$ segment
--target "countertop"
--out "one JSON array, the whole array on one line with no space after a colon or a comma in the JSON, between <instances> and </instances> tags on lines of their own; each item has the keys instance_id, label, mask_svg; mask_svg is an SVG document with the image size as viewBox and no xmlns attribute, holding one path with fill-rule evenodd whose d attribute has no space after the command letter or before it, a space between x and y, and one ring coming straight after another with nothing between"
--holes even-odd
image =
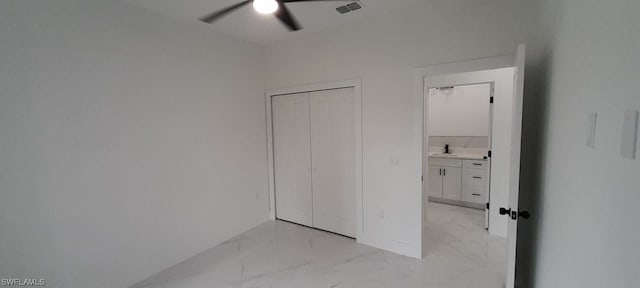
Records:
<instances>
[{"instance_id":1,"label":"countertop","mask_svg":"<svg viewBox=\"0 0 640 288\"><path fill-rule=\"evenodd\" d=\"M428 155L429 157L438 158L448 159L475 160L487 160L483 158L487 155L480 154L460 153L447 154L437 153L429 153Z\"/></svg>"}]
</instances>

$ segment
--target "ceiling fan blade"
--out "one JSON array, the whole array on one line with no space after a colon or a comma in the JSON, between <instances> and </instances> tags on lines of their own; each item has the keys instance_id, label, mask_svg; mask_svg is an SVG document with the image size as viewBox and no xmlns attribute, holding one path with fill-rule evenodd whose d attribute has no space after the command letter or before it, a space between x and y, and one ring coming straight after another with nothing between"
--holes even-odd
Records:
<instances>
[{"instance_id":1,"label":"ceiling fan blade","mask_svg":"<svg viewBox=\"0 0 640 288\"><path fill-rule=\"evenodd\" d=\"M285 5L284 6L283 0L278 0L279 4L279 8L274 14L288 29L292 31L296 31L302 29L302 28L298 22Z\"/></svg>"},{"instance_id":2,"label":"ceiling fan blade","mask_svg":"<svg viewBox=\"0 0 640 288\"><path fill-rule=\"evenodd\" d=\"M299 2L353 2L356 0L283 0L279 2L283 2L286 3Z\"/></svg>"},{"instance_id":3,"label":"ceiling fan blade","mask_svg":"<svg viewBox=\"0 0 640 288\"><path fill-rule=\"evenodd\" d=\"M247 0L231 6L230 6L212 13L201 18L200 17L200 21L207 23L211 23L215 21L223 16L240 8L252 2L252 0Z\"/></svg>"}]
</instances>

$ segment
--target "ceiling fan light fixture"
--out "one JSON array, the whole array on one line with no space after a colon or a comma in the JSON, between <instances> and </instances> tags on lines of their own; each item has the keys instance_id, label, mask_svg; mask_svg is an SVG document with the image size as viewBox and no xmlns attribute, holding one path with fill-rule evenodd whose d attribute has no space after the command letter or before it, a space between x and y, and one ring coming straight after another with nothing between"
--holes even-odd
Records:
<instances>
[{"instance_id":1,"label":"ceiling fan light fixture","mask_svg":"<svg viewBox=\"0 0 640 288\"><path fill-rule=\"evenodd\" d=\"M255 10L259 13L264 14L271 14L277 11L279 7L278 1L274 0L254 0L253 2L253 6Z\"/></svg>"}]
</instances>

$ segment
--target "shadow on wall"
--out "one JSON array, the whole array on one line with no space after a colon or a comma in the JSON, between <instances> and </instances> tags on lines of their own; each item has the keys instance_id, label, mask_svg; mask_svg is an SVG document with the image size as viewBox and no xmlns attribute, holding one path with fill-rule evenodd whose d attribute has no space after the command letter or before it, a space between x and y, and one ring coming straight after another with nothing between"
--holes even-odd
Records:
<instances>
[{"instance_id":1,"label":"shadow on wall","mask_svg":"<svg viewBox=\"0 0 640 288\"><path fill-rule=\"evenodd\" d=\"M516 287L521 288L535 287L534 278L538 248L538 232L540 225L541 202L543 196L541 192L544 174L542 170L545 165L543 155L545 155L548 126L548 119L549 85L548 80L552 61L551 51L544 51L538 63L527 63L528 67L526 73L525 90L523 110L522 151L521 158L519 210L531 211L532 218L518 222L518 235L516 279Z\"/></svg>"}]
</instances>

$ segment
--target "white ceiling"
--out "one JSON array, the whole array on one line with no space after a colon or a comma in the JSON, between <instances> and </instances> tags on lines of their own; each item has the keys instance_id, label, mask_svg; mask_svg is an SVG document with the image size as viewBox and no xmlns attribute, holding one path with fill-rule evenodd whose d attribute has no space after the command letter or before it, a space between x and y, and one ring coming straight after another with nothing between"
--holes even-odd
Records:
<instances>
[{"instance_id":1,"label":"white ceiling","mask_svg":"<svg viewBox=\"0 0 640 288\"><path fill-rule=\"evenodd\" d=\"M250 4L226 16L213 24L208 24L197 21L199 18L212 12L242 1L243 0L121 0L183 21L196 22L226 34L263 44L269 44L280 40L324 30L333 27L337 27L358 21L367 17L384 13L417 1L418 0L360 0L365 8L345 14L339 14L334 8L352 2L344 1L293 3L285 4L298 20L304 29L296 32L290 32L272 15L261 15L254 11Z\"/></svg>"}]
</instances>

